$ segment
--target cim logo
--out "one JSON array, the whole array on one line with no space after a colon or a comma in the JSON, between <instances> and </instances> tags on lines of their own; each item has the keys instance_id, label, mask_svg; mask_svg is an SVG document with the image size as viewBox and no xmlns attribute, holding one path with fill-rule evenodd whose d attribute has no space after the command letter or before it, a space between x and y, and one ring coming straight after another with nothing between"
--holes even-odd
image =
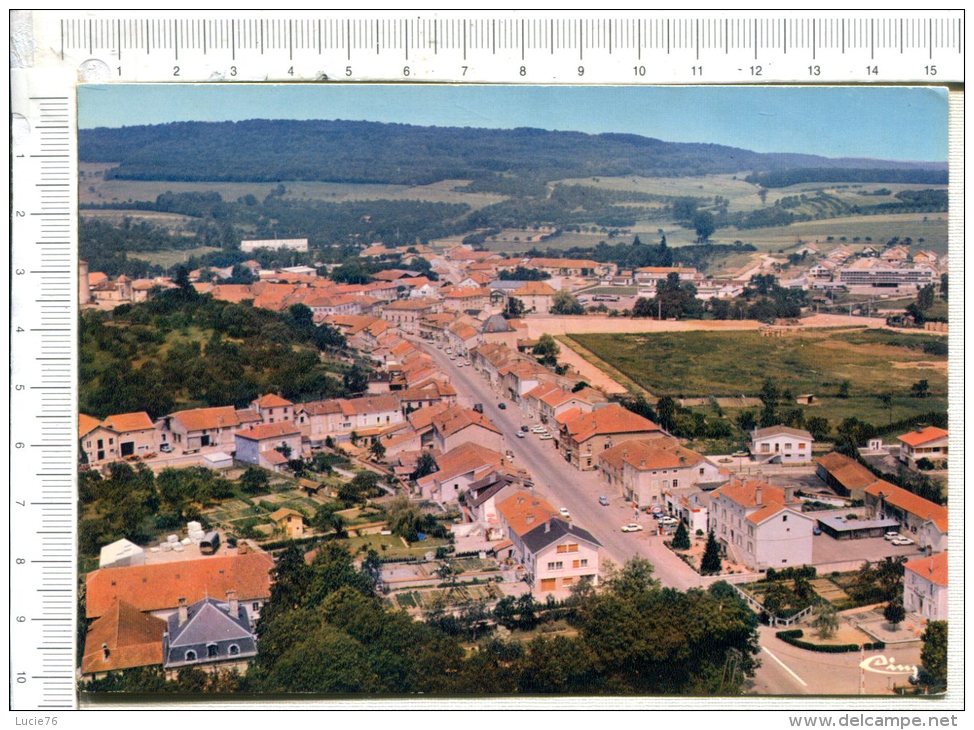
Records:
<instances>
[{"instance_id":1,"label":"cim logo","mask_svg":"<svg viewBox=\"0 0 974 730\"><path fill-rule=\"evenodd\" d=\"M882 655L876 655L863 660L859 665L863 670L874 673L881 674L905 674L914 675L918 672L916 665L895 664L895 658Z\"/></svg>"}]
</instances>

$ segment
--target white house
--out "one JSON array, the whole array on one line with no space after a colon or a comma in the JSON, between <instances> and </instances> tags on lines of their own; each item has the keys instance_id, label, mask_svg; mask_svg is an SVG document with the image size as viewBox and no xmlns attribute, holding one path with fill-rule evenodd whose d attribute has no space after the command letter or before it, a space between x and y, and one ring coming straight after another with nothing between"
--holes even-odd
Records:
<instances>
[{"instance_id":1,"label":"white house","mask_svg":"<svg viewBox=\"0 0 974 730\"><path fill-rule=\"evenodd\" d=\"M301 454L301 431L293 422L279 422L258 425L235 433L236 459L241 462L275 470L285 465L290 457L299 458Z\"/></svg>"},{"instance_id":2,"label":"white house","mask_svg":"<svg viewBox=\"0 0 974 730\"><path fill-rule=\"evenodd\" d=\"M800 463L812 461L812 444L814 440L809 432L781 425L764 428L759 428L752 431L750 451L753 456L763 461L773 461L777 463Z\"/></svg>"},{"instance_id":3,"label":"white house","mask_svg":"<svg viewBox=\"0 0 974 730\"><path fill-rule=\"evenodd\" d=\"M816 521L801 512L801 502L794 497L794 487L779 488L758 480L735 480L712 492L709 513L710 527L719 543L725 548L728 558L753 570L759 570L811 564L813 531Z\"/></svg>"},{"instance_id":4,"label":"white house","mask_svg":"<svg viewBox=\"0 0 974 730\"><path fill-rule=\"evenodd\" d=\"M461 494L465 493L470 485L503 465L504 459L501 453L476 443L466 442L435 458L437 471L420 478L417 483L423 498L440 503L449 503L456 502Z\"/></svg>"},{"instance_id":5,"label":"white house","mask_svg":"<svg viewBox=\"0 0 974 730\"><path fill-rule=\"evenodd\" d=\"M907 612L914 612L928 620L946 620L948 616L948 553L942 552L933 555L908 561L904 566L903 587L903 605Z\"/></svg>"},{"instance_id":6,"label":"white house","mask_svg":"<svg viewBox=\"0 0 974 730\"><path fill-rule=\"evenodd\" d=\"M948 454L948 431L939 427L927 426L899 436L900 445L899 456L900 461L914 468L919 460L925 458L932 462L946 461Z\"/></svg>"}]
</instances>

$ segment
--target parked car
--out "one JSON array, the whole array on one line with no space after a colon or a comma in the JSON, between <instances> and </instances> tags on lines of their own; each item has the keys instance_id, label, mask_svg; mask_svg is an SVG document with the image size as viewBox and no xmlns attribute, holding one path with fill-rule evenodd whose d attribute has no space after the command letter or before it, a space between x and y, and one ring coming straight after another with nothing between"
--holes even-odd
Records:
<instances>
[{"instance_id":1,"label":"parked car","mask_svg":"<svg viewBox=\"0 0 974 730\"><path fill-rule=\"evenodd\" d=\"M915 540L905 536L901 536L896 538L891 541L893 545L900 546L905 546L914 544Z\"/></svg>"},{"instance_id":2,"label":"parked car","mask_svg":"<svg viewBox=\"0 0 974 730\"><path fill-rule=\"evenodd\" d=\"M820 527L817 526L812 529L813 535L817 536L822 534L822 531Z\"/></svg>"},{"instance_id":3,"label":"parked car","mask_svg":"<svg viewBox=\"0 0 974 730\"><path fill-rule=\"evenodd\" d=\"M660 523L663 525L675 525L679 524L679 519L671 516L665 516L660 519Z\"/></svg>"},{"instance_id":4,"label":"parked car","mask_svg":"<svg viewBox=\"0 0 974 730\"><path fill-rule=\"evenodd\" d=\"M901 536L898 531L890 531L885 533L884 540L891 541Z\"/></svg>"},{"instance_id":5,"label":"parked car","mask_svg":"<svg viewBox=\"0 0 974 730\"><path fill-rule=\"evenodd\" d=\"M483 404L481 403L475 403L472 409L476 412L483 414Z\"/></svg>"},{"instance_id":6,"label":"parked car","mask_svg":"<svg viewBox=\"0 0 974 730\"><path fill-rule=\"evenodd\" d=\"M505 410L507 406L506 405L504 402L500 402L499 404L498 402L498 408L502 410Z\"/></svg>"},{"instance_id":7,"label":"parked car","mask_svg":"<svg viewBox=\"0 0 974 730\"><path fill-rule=\"evenodd\" d=\"M520 431L525 433L530 431L528 430L530 430L528 426L527 425L523 425L520 427Z\"/></svg>"},{"instance_id":8,"label":"parked car","mask_svg":"<svg viewBox=\"0 0 974 730\"><path fill-rule=\"evenodd\" d=\"M546 427L540 425L536 425L530 429L531 432L539 434L547 431Z\"/></svg>"},{"instance_id":9,"label":"parked car","mask_svg":"<svg viewBox=\"0 0 974 730\"><path fill-rule=\"evenodd\" d=\"M457 366L458 368L463 367L464 367L464 362L460 361L462 362L458 362Z\"/></svg>"},{"instance_id":10,"label":"parked car","mask_svg":"<svg viewBox=\"0 0 974 730\"><path fill-rule=\"evenodd\" d=\"M559 510L560 515L567 518L570 517L570 513L567 507L561 507Z\"/></svg>"},{"instance_id":11,"label":"parked car","mask_svg":"<svg viewBox=\"0 0 974 730\"><path fill-rule=\"evenodd\" d=\"M633 532L642 531L643 527L637 523L630 523L621 527L621 532Z\"/></svg>"},{"instance_id":12,"label":"parked car","mask_svg":"<svg viewBox=\"0 0 974 730\"><path fill-rule=\"evenodd\" d=\"M522 431L517 431L516 433L516 437L521 439L525 438L525 433Z\"/></svg>"},{"instance_id":13,"label":"parked car","mask_svg":"<svg viewBox=\"0 0 974 730\"><path fill-rule=\"evenodd\" d=\"M610 503L608 498L603 495L598 498L598 500L600 505L605 506L609 506Z\"/></svg>"},{"instance_id":14,"label":"parked car","mask_svg":"<svg viewBox=\"0 0 974 730\"><path fill-rule=\"evenodd\" d=\"M540 434L539 440L543 441L552 440L553 440L553 436L549 434L545 433L541 435Z\"/></svg>"}]
</instances>

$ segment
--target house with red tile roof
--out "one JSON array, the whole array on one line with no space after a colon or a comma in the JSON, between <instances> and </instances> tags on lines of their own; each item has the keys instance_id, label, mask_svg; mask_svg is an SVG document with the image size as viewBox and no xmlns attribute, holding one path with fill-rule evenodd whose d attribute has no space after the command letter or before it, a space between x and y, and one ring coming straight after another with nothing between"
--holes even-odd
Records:
<instances>
[{"instance_id":1,"label":"house with red tile roof","mask_svg":"<svg viewBox=\"0 0 974 730\"><path fill-rule=\"evenodd\" d=\"M283 421L289 421L293 420L294 412L294 404L290 401L277 394L269 393L259 397L251 402L251 409L256 412L264 423L273 423Z\"/></svg>"},{"instance_id":2,"label":"house with red tile roof","mask_svg":"<svg viewBox=\"0 0 974 730\"><path fill-rule=\"evenodd\" d=\"M79 414L79 425L80 453L83 463L91 465L99 465L132 457L144 456L157 451L159 440L158 432L155 425L145 411L113 415L101 421L84 414Z\"/></svg>"},{"instance_id":3,"label":"house with red tile roof","mask_svg":"<svg viewBox=\"0 0 974 730\"><path fill-rule=\"evenodd\" d=\"M109 614L118 601L124 601L139 611L164 619L176 612L182 599L191 604L208 597L224 596L230 591L235 591L253 623L259 618L261 608L270 597L271 577L274 561L270 554L254 548L246 542L240 542L236 552L183 560L148 563L136 566L104 568L89 572L85 578L86 618L93 619Z\"/></svg>"},{"instance_id":4,"label":"house with red tile roof","mask_svg":"<svg viewBox=\"0 0 974 730\"><path fill-rule=\"evenodd\" d=\"M220 406L205 408L189 409L175 412L164 417L161 421L160 441L176 444L187 453L194 452L209 446L224 446L232 449L234 442L234 435L241 425L241 418L234 406Z\"/></svg>"},{"instance_id":5,"label":"house with red tile roof","mask_svg":"<svg viewBox=\"0 0 974 730\"><path fill-rule=\"evenodd\" d=\"M665 495L674 489L726 481L726 477L717 465L709 461L705 456L684 447L675 439L666 437L660 432L655 438L627 440L601 452L598 458L599 470L608 492L622 495L628 502L637 504L639 508L665 505Z\"/></svg>"},{"instance_id":6,"label":"house with red tile roof","mask_svg":"<svg viewBox=\"0 0 974 730\"><path fill-rule=\"evenodd\" d=\"M878 519L897 519L900 523L900 531L915 539L919 547L934 552L940 552L947 549L948 522L948 511L946 507L923 498L906 489L882 480L878 480L865 488L865 506Z\"/></svg>"},{"instance_id":7,"label":"house with red tile roof","mask_svg":"<svg viewBox=\"0 0 974 730\"><path fill-rule=\"evenodd\" d=\"M526 312L531 312L543 314L548 314L552 305L556 290L543 281L530 281L523 283L520 287L509 292L509 295L520 300L523 304Z\"/></svg>"},{"instance_id":8,"label":"house with red tile roof","mask_svg":"<svg viewBox=\"0 0 974 730\"><path fill-rule=\"evenodd\" d=\"M282 421L274 423L263 423L235 432L236 461L278 471L284 466L290 458L300 458L302 453L301 442L301 432L297 424L291 421Z\"/></svg>"},{"instance_id":9,"label":"house with red tile roof","mask_svg":"<svg viewBox=\"0 0 974 730\"><path fill-rule=\"evenodd\" d=\"M837 452L831 452L816 459L816 474L840 495L856 500L865 500L865 489L870 485L878 481L878 477L862 464L849 457Z\"/></svg>"},{"instance_id":10,"label":"house with red tile roof","mask_svg":"<svg viewBox=\"0 0 974 730\"><path fill-rule=\"evenodd\" d=\"M777 569L812 564L813 531L816 521L802 513L800 500L795 497L793 487L777 487L758 479L735 479L711 493L709 516L710 528L730 559L753 570Z\"/></svg>"},{"instance_id":11,"label":"house with red tile roof","mask_svg":"<svg viewBox=\"0 0 974 730\"><path fill-rule=\"evenodd\" d=\"M466 442L436 457L437 471L418 479L417 486L423 498L442 504L455 503L470 484L504 465L504 458L501 453L476 443Z\"/></svg>"},{"instance_id":12,"label":"house with red tile roof","mask_svg":"<svg viewBox=\"0 0 974 730\"><path fill-rule=\"evenodd\" d=\"M354 431L362 437L379 435L404 422L398 394L379 394L349 399L332 399L298 404L295 409L295 422L306 439L315 445L323 443L329 436L336 441L346 441Z\"/></svg>"},{"instance_id":13,"label":"house with red tile roof","mask_svg":"<svg viewBox=\"0 0 974 730\"><path fill-rule=\"evenodd\" d=\"M917 614L927 621L948 620L948 552L940 552L931 556L914 559L904 563L903 588L903 605L906 611Z\"/></svg>"},{"instance_id":14,"label":"house with red tile roof","mask_svg":"<svg viewBox=\"0 0 974 730\"><path fill-rule=\"evenodd\" d=\"M431 410L429 443L444 452L468 442L476 443L499 452L504 450L503 433L486 416L474 410L456 405L452 405L441 409L423 409L411 415L417 416Z\"/></svg>"},{"instance_id":15,"label":"house with red tile roof","mask_svg":"<svg viewBox=\"0 0 974 730\"><path fill-rule=\"evenodd\" d=\"M898 457L900 461L915 469L918 460L925 458L932 462L946 462L948 453L948 445L949 431L933 426L921 427L897 437L901 444Z\"/></svg>"},{"instance_id":16,"label":"house with red tile roof","mask_svg":"<svg viewBox=\"0 0 974 730\"><path fill-rule=\"evenodd\" d=\"M166 630L166 621L141 611L126 601L114 600L106 612L91 623L86 634L84 650L81 663L81 674L93 678L101 678L110 672L147 666L157 666L163 663L163 635Z\"/></svg>"},{"instance_id":17,"label":"house with red tile roof","mask_svg":"<svg viewBox=\"0 0 974 730\"><path fill-rule=\"evenodd\" d=\"M556 443L566 460L579 470L589 470L597 468L597 458L600 453L622 442L640 438L652 438L663 433L657 424L615 403L587 412L573 408L566 410L556 419L560 426Z\"/></svg>"}]
</instances>

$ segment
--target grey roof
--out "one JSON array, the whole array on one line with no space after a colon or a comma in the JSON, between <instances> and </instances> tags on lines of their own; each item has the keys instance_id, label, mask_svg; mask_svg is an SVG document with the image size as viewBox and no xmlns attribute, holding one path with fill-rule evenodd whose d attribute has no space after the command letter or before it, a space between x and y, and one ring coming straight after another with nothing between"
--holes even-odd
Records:
<instances>
[{"instance_id":1,"label":"grey roof","mask_svg":"<svg viewBox=\"0 0 974 730\"><path fill-rule=\"evenodd\" d=\"M211 598L206 598L188 607L188 620L180 626L178 611L167 618L167 631L163 639L163 663L166 668L188 665L243 659L257 655L256 637L250 627L246 609L238 604L237 616L231 616L228 611L228 604ZM188 659L187 652L193 652L196 658Z\"/></svg>"},{"instance_id":2,"label":"grey roof","mask_svg":"<svg viewBox=\"0 0 974 730\"><path fill-rule=\"evenodd\" d=\"M504 317L498 314L496 314L489 317L485 320L481 330L484 333L498 333L515 331L514 329Z\"/></svg>"},{"instance_id":3,"label":"grey roof","mask_svg":"<svg viewBox=\"0 0 974 730\"><path fill-rule=\"evenodd\" d=\"M489 282L488 287L493 290L515 290L520 288L527 282L514 280L496 280Z\"/></svg>"},{"instance_id":4,"label":"grey roof","mask_svg":"<svg viewBox=\"0 0 974 730\"><path fill-rule=\"evenodd\" d=\"M816 520L824 526L828 526L833 530L839 532L887 528L895 529L899 527L901 523L897 520L889 518L883 519L865 519L849 520L840 515L836 516L818 516Z\"/></svg>"},{"instance_id":5,"label":"grey roof","mask_svg":"<svg viewBox=\"0 0 974 730\"><path fill-rule=\"evenodd\" d=\"M518 481L513 476L494 471L485 477L470 484L465 499L465 503L471 507L477 507L506 487Z\"/></svg>"},{"instance_id":6,"label":"grey roof","mask_svg":"<svg viewBox=\"0 0 974 730\"><path fill-rule=\"evenodd\" d=\"M751 435L753 440L761 439L778 434L784 434L808 440L813 440L811 435L808 431L797 429L782 425L777 425L764 428L755 429Z\"/></svg>"},{"instance_id":7,"label":"grey roof","mask_svg":"<svg viewBox=\"0 0 974 730\"><path fill-rule=\"evenodd\" d=\"M535 553L567 536L586 541L600 548L602 544L589 532L566 521L556 518L552 519L540 525L527 533L522 537L522 541L530 552Z\"/></svg>"}]
</instances>

